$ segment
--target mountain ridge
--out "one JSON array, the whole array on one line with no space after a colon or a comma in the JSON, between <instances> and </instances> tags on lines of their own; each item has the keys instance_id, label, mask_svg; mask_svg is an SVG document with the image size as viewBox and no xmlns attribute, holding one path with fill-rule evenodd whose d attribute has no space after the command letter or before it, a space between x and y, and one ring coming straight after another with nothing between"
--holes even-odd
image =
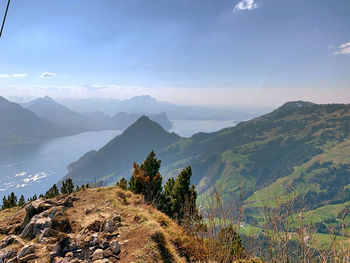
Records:
<instances>
[{"instance_id":1,"label":"mountain ridge","mask_svg":"<svg viewBox=\"0 0 350 263\"><path fill-rule=\"evenodd\" d=\"M223 185L223 192L226 200L233 194L237 196L241 195L244 201L250 199L259 191L277 182L282 178L292 176L298 167L310 167L308 173L317 172L317 160L325 160L324 154L340 151L337 147L342 143L350 147L350 105L334 104L326 105L310 104L306 102L303 108L294 103L252 120L243 122L234 127L227 128L213 133L198 133L189 138L176 138L174 142L154 150L162 161L162 167L161 174L166 178L172 177L179 173L181 168L188 165L192 166L193 173L192 180L201 195L207 195L214 185ZM311 209L318 205L326 205L336 199L340 202L347 201L347 190L340 187L346 187L348 179L342 175L348 168L342 168L335 163L327 165L329 171L338 171L333 180L338 180L337 193L333 198L330 194L335 190L326 186L324 196L316 192ZM300 194L312 193L312 187L320 187L321 181L316 177L309 175L309 187L301 191L302 183L292 180ZM129 152L136 148L136 143L130 147L126 141L122 142L123 135L117 139ZM118 144L109 144L101 149L113 149ZM128 141L135 137L142 136L142 133L136 133L129 137ZM99 162L90 155L95 167L99 167ZM120 175L128 177L131 173L126 169ZM108 176L102 172L96 179ZM116 161L121 161L119 157L115 155ZM344 162L350 165L350 159ZM148 131L140 126L143 131ZM115 179L119 176L114 174Z\"/></svg>"},{"instance_id":2,"label":"mountain ridge","mask_svg":"<svg viewBox=\"0 0 350 263\"><path fill-rule=\"evenodd\" d=\"M152 121L147 116L142 116L134 123L124 131L121 135L117 136L109 142L98 151L92 151L86 154L77 161L69 165L69 172L63 179L71 178L80 184L95 181L104 180L108 182L114 181L123 176L128 176L132 162L135 161L139 162L152 150L156 151L178 140L180 137L173 133L168 132L156 122ZM131 149L137 150L135 152L129 151Z\"/></svg>"}]
</instances>

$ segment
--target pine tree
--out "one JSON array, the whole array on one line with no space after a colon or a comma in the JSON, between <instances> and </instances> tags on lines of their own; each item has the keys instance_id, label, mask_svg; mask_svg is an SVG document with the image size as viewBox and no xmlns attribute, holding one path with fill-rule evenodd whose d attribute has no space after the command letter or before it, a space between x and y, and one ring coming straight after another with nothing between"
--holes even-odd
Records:
<instances>
[{"instance_id":1,"label":"pine tree","mask_svg":"<svg viewBox=\"0 0 350 263\"><path fill-rule=\"evenodd\" d=\"M173 217L172 204L172 202L173 196L172 196L174 188L175 182L176 181L172 178L171 178L169 179L168 179L163 188L163 191L161 201L161 210L166 214L171 217Z\"/></svg>"},{"instance_id":2,"label":"pine tree","mask_svg":"<svg viewBox=\"0 0 350 263\"><path fill-rule=\"evenodd\" d=\"M159 172L161 161L157 159L154 150L147 156L145 161L140 166L134 163L134 169L135 171L131 178L129 182L129 189L135 193L139 194L143 194L147 202L154 203L158 205L162 190L162 177Z\"/></svg>"},{"instance_id":3,"label":"pine tree","mask_svg":"<svg viewBox=\"0 0 350 263\"><path fill-rule=\"evenodd\" d=\"M9 208L10 208L9 202L7 198L6 197L5 195L3 198L2 210Z\"/></svg>"},{"instance_id":4,"label":"pine tree","mask_svg":"<svg viewBox=\"0 0 350 263\"><path fill-rule=\"evenodd\" d=\"M14 193L13 191L8 198L9 203L10 207L14 207L17 206L17 197Z\"/></svg>"},{"instance_id":5,"label":"pine tree","mask_svg":"<svg viewBox=\"0 0 350 263\"><path fill-rule=\"evenodd\" d=\"M68 178L70 179L67 179L67 188L68 194L75 192L74 191L74 185L72 179Z\"/></svg>"},{"instance_id":6,"label":"pine tree","mask_svg":"<svg viewBox=\"0 0 350 263\"><path fill-rule=\"evenodd\" d=\"M125 178L121 178L119 182L117 182L116 186L120 187L121 189L126 190L127 188L127 180Z\"/></svg>"},{"instance_id":7,"label":"pine tree","mask_svg":"<svg viewBox=\"0 0 350 263\"><path fill-rule=\"evenodd\" d=\"M33 201L37 200L37 196L35 193L33 197L32 195L32 197L27 200L29 201Z\"/></svg>"},{"instance_id":8,"label":"pine tree","mask_svg":"<svg viewBox=\"0 0 350 263\"><path fill-rule=\"evenodd\" d=\"M154 151L153 149L150 154L146 157L146 159L143 164L140 165L140 169L144 171L150 175L150 176L154 175L159 172L160 167L161 163L161 160L158 160Z\"/></svg>"},{"instance_id":9,"label":"pine tree","mask_svg":"<svg viewBox=\"0 0 350 263\"><path fill-rule=\"evenodd\" d=\"M68 180L62 182L61 193L64 194L69 194L74 192L74 185L72 179L68 178L70 179L66 179Z\"/></svg>"},{"instance_id":10,"label":"pine tree","mask_svg":"<svg viewBox=\"0 0 350 263\"><path fill-rule=\"evenodd\" d=\"M190 166L184 168L177 178L174 184L172 194L171 192L170 198L171 200L169 205L170 205L171 216L176 219L181 223L186 214L192 217L198 214L196 207L197 191L196 193L195 189L193 185L190 189L190 181L192 174L192 170Z\"/></svg>"},{"instance_id":11,"label":"pine tree","mask_svg":"<svg viewBox=\"0 0 350 263\"><path fill-rule=\"evenodd\" d=\"M54 184L45 194L45 198L50 199L55 197L59 195L59 191L56 184Z\"/></svg>"},{"instance_id":12,"label":"pine tree","mask_svg":"<svg viewBox=\"0 0 350 263\"><path fill-rule=\"evenodd\" d=\"M25 199L23 195L22 194L18 202L18 206L23 206L25 203Z\"/></svg>"},{"instance_id":13,"label":"pine tree","mask_svg":"<svg viewBox=\"0 0 350 263\"><path fill-rule=\"evenodd\" d=\"M143 190L142 183L133 176L135 175L132 175L129 181L129 190L133 192L133 193L140 194L141 194Z\"/></svg>"},{"instance_id":14,"label":"pine tree","mask_svg":"<svg viewBox=\"0 0 350 263\"><path fill-rule=\"evenodd\" d=\"M158 160L154 151L152 150L150 154L147 156L145 162L140 165L140 169L144 171L149 175L149 179L143 187L143 190L146 200L150 202L154 202L157 204L161 195L162 189L162 177L159 172L160 167L161 163L161 160Z\"/></svg>"}]
</instances>

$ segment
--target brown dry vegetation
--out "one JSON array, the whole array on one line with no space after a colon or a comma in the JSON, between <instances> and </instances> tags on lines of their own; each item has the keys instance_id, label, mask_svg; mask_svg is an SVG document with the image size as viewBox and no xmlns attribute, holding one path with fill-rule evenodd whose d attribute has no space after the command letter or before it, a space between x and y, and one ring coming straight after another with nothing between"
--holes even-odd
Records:
<instances>
[{"instance_id":1,"label":"brown dry vegetation","mask_svg":"<svg viewBox=\"0 0 350 263\"><path fill-rule=\"evenodd\" d=\"M120 262L181 262L196 261L195 256L197 253L194 251L195 247L192 239L185 233L181 227L162 213L145 203L142 196L134 194L128 191L124 191L117 187L107 187L105 188L85 189L73 194L75 200L72 207L67 208L66 215L71 223L72 229L70 235L78 235L80 231L93 222L100 220L101 222L117 214L121 216L121 225L117 231L119 234L116 238L121 246ZM5 233L12 232L18 224L21 224L25 216L25 209L20 207L0 211L0 233ZM12 246L23 247L24 244L34 243L36 247L36 254L40 256L39 258L28 262L49 262L49 253L52 245L44 244L40 244L37 237L31 241L23 240L19 238ZM7 237L6 233L0 235L1 240Z\"/></svg>"}]
</instances>

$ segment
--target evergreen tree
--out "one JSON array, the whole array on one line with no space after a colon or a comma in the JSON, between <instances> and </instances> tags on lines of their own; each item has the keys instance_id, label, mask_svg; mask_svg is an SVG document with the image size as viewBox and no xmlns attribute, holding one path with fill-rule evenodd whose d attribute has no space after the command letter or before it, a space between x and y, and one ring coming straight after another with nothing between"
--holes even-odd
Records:
<instances>
[{"instance_id":1,"label":"evergreen tree","mask_svg":"<svg viewBox=\"0 0 350 263\"><path fill-rule=\"evenodd\" d=\"M18 199L16 195L12 192L11 194L7 196L7 199L4 195L3 199L3 203L1 208L4 209L15 207L17 206L17 201Z\"/></svg>"},{"instance_id":2,"label":"evergreen tree","mask_svg":"<svg viewBox=\"0 0 350 263\"><path fill-rule=\"evenodd\" d=\"M168 179L163 188L163 192L161 200L161 210L166 214L171 217L173 217L172 204L172 200L173 196L172 196L174 188L175 182L176 181L172 178L171 178L169 179Z\"/></svg>"},{"instance_id":3,"label":"evergreen tree","mask_svg":"<svg viewBox=\"0 0 350 263\"><path fill-rule=\"evenodd\" d=\"M8 199L10 206L10 207L14 207L17 206L17 197L14 193L13 191L8 198Z\"/></svg>"},{"instance_id":4,"label":"evergreen tree","mask_svg":"<svg viewBox=\"0 0 350 263\"><path fill-rule=\"evenodd\" d=\"M3 198L2 210L9 208L10 208L8 199L7 199L5 195Z\"/></svg>"},{"instance_id":5,"label":"evergreen tree","mask_svg":"<svg viewBox=\"0 0 350 263\"><path fill-rule=\"evenodd\" d=\"M33 201L37 200L37 196L35 193L35 195L28 199L28 201Z\"/></svg>"},{"instance_id":6,"label":"evergreen tree","mask_svg":"<svg viewBox=\"0 0 350 263\"><path fill-rule=\"evenodd\" d=\"M135 193L139 194L143 194L147 202L154 203L158 206L162 190L162 177L159 172L161 161L157 159L154 150L147 156L145 161L139 166L134 162L134 168L135 172L130 179L129 184L129 189Z\"/></svg>"},{"instance_id":7,"label":"evergreen tree","mask_svg":"<svg viewBox=\"0 0 350 263\"><path fill-rule=\"evenodd\" d=\"M172 195L172 199L171 208L174 215L179 221L183 218L184 214L184 210L182 208L186 201L186 199L188 199L190 195L190 179L192 174L191 167L189 166L184 169L183 170L177 178L175 182L173 191Z\"/></svg>"},{"instance_id":8,"label":"evergreen tree","mask_svg":"<svg viewBox=\"0 0 350 263\"><path fill-rule=\"evenodd\" d=\"M199 218L197 209L196 204L197 197L197 193L194 186L190 187L190 180L192 175L192 171L190 165L184 169L182 171L175 180L173 179L169 179L164 187L163 195L162 199L164 203L162 206L162 210L171 217L177 219L181 224L185 216L190 218L191 220L194 219Z\"/></svg>"},{"instance_id":9,"label":"evergreen tree","mask_svg":"<svg viewBox=\"0 0 350 263\"><path fill-rule=\"evenodd\" d=\"M64 194L69 194L74 192L74 185L72 179L68 178L70 179L66 179L68 180L62 182L61 193Z\"/></svg>"},{"instance_id":10,"label":"evergreen tree","mask_svg":"<svg viewBox=\"0 0 350 263\"><path fill-rule=\"evenodd\" d=\"M23 206L25 203L25 199L23 195L22 194L18 202L18 206Z\"/></svg>"},{"instance_id":11,"label":"evergreen tree","mask_svg":"<svg viewBox=\"0 0 350 263\"><path fill-rule=\"evenodd\" d=\"M161 163L161 160L158 160L154 151L152 150L150 154L147 156L145 162L140 165L140 169L144 171L149 175L149 179L143 187L143 191L146 199L149 202L154 202L158 204L160 196L161 196L162 188L162 177L159 172L160 167Z\"/></svg>"},{"instance_id":12,"label":"evergreen tree","mask_svg":"<svg viewBox=\"0 0 350 263\"><path fill-rule=\"evenodd\" d=\"M129 190L133 192L133 193L140 194L141 194L143 189L142 184L139 180L135 179L137 178L133 176L135 175L132 175L129 181Z\"/></svg>"},{"instance_id":13,"label":"evergreen tree","mask_svg":"<svg viewBox=\"0 0 350 263\"><path fill-rule=\"evenodd\" d=\"M159 172L160 167L161 163L161 160L158 160L154 151L153 149L150 154L147 156L145 162L140 165L140 169L144 171L150 175L150 176L154 175Z\"/></svg>"},{"instance_id":14,"label":"evergreen tree","mask_svg":"<svg viewBox=\"0 0 350 263\"><path fill-rule=\"evenodd\" d=\"M59 191L56 184L54 184L45 194L45 198L50 199L55 197L59 195Z\"/></svg>"},{"instance_id":15,"label":"evergreen tree","mask_svg":"<svg viewBox=\"0 0 350 263\"><path fill-rule=\"evenodd\" d=\"M127 189L127 180L125 178L121 178L119 182L118 181L116 185L122 189L125 190Z\"/></svg>"}]
</instances>

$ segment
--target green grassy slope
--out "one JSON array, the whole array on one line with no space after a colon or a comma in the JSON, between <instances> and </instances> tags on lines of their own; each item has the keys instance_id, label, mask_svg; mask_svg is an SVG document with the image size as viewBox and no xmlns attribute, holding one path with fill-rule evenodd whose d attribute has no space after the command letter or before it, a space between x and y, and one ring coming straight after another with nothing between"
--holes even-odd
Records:
<instances>
[{"instance_id":1,"label":"green grassy slope","mask_svg":"<svg viewBox=\"0 0 350 263\"><path fill-rule=\"evenodd\" d=\"M276 206L276 197L281 203L293 197L305 199L303 203L305 211L319 214L331 209L333 204L343 208L350 199L350 105L318 105L309 103L301 105L297 102L286 104L273 112L264 116L212 134L198 134L188 139L183 139L168 147L159 155L163 162L163 174L172 175L185 165L192 165L195 180L203 200L208 196L215 185L222 187L224 198L228 202L232 197L243 199L248 208L247 213L254 223L262 223L262 206L266 205L272 208ZM331 220L326 216L323 221ZM317 210L323 207L326 210Z\"/></svg>"}]
</instances>

